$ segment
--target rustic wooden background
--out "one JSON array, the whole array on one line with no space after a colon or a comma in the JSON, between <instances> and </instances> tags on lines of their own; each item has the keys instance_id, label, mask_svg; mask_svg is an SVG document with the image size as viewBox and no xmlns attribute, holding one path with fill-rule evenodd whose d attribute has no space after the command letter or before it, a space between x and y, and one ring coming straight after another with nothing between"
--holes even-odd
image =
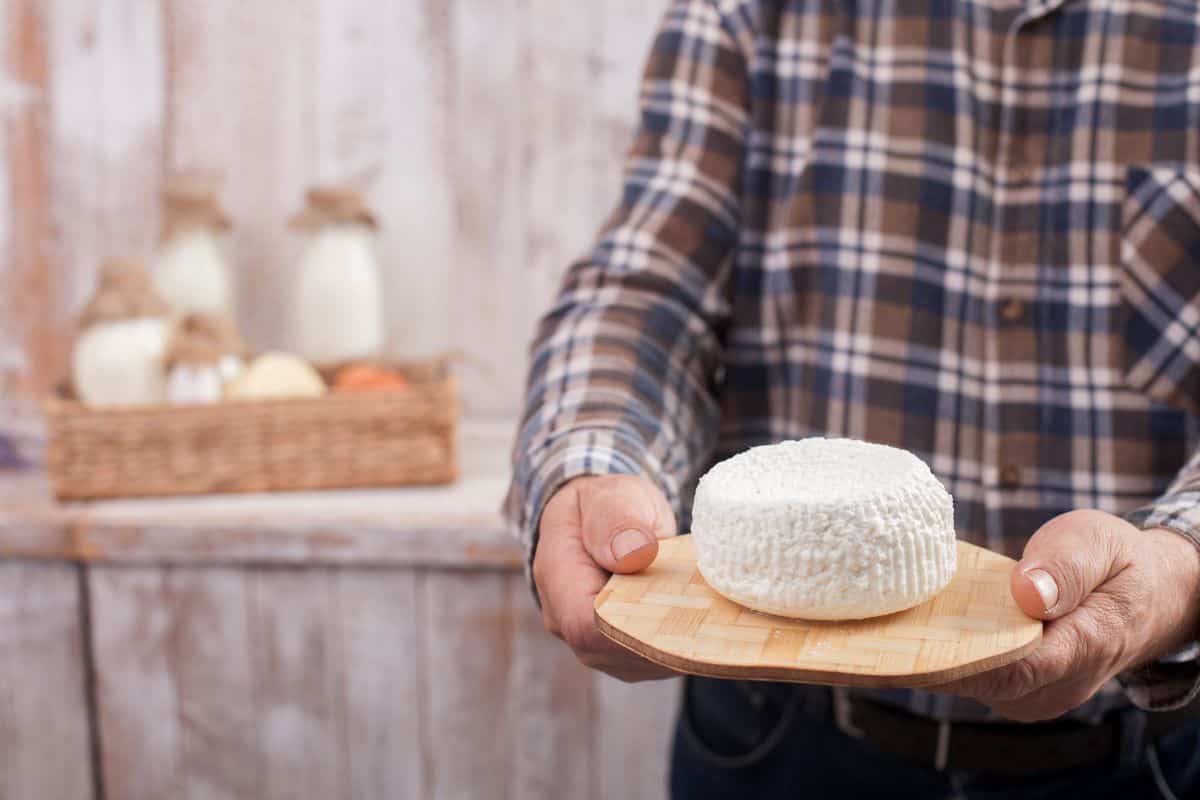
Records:
<instances>
[{"instance_id":1,"label":"rustic wooden background","mask_svg":"<svg viewBox=\"0 0 1200 800\"><path fill-rule=\"evenodd\" d=\"M361 180L385 224L379 249L385 266L391 341L398 352L415 354L457 348L470 358L462 370L469 413L490 417L513 415L519 401L526 344L536 312L548 299L564 266L582 251L616 198L620 161L634 116L637 79L663 0L389 0L0 0L0 366L0 419L36 424L35 402L63 371L74 316L91 291L97 267L107 255L149 253L158 235L160 183L171 170L211 169L225 174L224 203L237 223L230 244L242 296L241 321L254 346L275 345L297 246L283 224L314 181Z\"/></svg>"},{"instance_id":2,"label":"rustic wooden background","mask_svg":"<svg viewBox=\"0 0 1200 800\"><path fill-rule=\"evenodd\" d=\"M527 338L561 271L584 248L616 198L620 162L634 116L637 78L662 0L0 0L0 467L9 441L38 440L38 401L64 372L75 316L107 256L150 253L159 232L159 188L171 171L205 169L225 175L223 198L237 225L228 244L239 279L242 325L257 348L279 344L281 311L298 248L283 224L312 182L359 181L384 222L380 246L392 346L399 355L459 349L468 416L496 434L464 446L469 472L454 501L476 517L439 522L439 501L377 496L377 521L362 522L357 499L310 497L325 541L449 543L444 551L384 565L294 556L295 501L266 497L232 518L199 500L174 506L55 509L20 479L0 478L0 797L647 797L662 797L665 737L676 696L671 685L628 687L589 673L540 629L515 558L493 512L503 485L503 445L519 403ZM159 544L126 563L79 544L94 519L117 514L107 536L133 549L156 512ZM180 540L214 542L208 561L177 560ZM261 549L241 554L237 539L252 525L267 525ZM453 534L487 541L455 550Z\"/></svg>"},{"instance_id":3,"label":"rustic wooden background","mask_svg":"<svg viewBox=\"0 0 1200 800\"><path fill-rule=\"evenodd\" d=\"M40 498L45 488L36 470L0 480L0 798L7 800L243 800L358 799L663 800L678 682L627 685L583 668L566 648L543 631L514 547L495 510L507 479L497 467L503 456L480 446L498 437L478 422L463 430L464 475L454 487L220 496L53 505Z\"/></svg>"}]
</instances>

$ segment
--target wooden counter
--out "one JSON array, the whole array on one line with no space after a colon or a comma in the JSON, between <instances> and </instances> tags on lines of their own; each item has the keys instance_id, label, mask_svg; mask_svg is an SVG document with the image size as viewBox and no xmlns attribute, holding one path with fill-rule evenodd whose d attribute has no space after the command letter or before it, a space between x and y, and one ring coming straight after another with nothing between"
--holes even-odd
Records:
<instances>
[{"instance_id":1,"label":"wooden counter","mask_svg":"<svg viewBox=\"0 0 1200 800\"><path fill-rule=\"evenodd\" d=\"M0 797L209 798L662 797L677 682L627 686L580 668L566 648L543 632L527 591L519 555L497 513L507 481L503 469L508 426L475 426L464 433L464 477L446 488L237 496L56 505L38 473L0 473Z\"/></svg>"}]
</instances>

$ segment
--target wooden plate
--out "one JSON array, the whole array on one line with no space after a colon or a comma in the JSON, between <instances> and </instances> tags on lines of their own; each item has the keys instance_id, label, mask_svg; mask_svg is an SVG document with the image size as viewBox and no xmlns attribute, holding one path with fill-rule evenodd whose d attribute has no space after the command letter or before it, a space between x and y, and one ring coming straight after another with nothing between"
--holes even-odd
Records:
<instances>
[{"instance_id":1,"label":"wooden plate","mask_svg":"<svg viewBox=\"0 0 1200 800\"><path fill-rule=\"evenodd\" d=\"M595 600L595 617L600 630L607 637L653 661L680 672L717 677L867 687L921 687L961 678L1010 663L1032 651L1041 640L1042 623L1023 615L1010 595L1009 581L1013 560L965 542L958 542L958 571L949 586L933 599L910 610L869 620L838 622L795 620L750 610L724 598L709 587L697 569L691 535L662 540L655 563L639 574L613 576Z\"/></svg>"}]
</instances>

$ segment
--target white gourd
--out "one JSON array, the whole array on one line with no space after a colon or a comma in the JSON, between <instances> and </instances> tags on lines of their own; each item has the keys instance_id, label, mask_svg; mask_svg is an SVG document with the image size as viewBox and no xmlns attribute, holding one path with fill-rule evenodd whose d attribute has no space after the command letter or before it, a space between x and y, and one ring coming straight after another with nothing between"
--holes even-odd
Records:
<instances>
[{"instance_id":1,"label":"white gourd","mask_svg":"<svg viewBox=\"0 0 1200 800\"><path fill-rule=\"evenodd\" d=\"M72 375L76 394L86 404L99 406L156 404L165 400L165 382L163 361L169 330L168 320L158 318L129 318L95 323L82 332L76 342L73 354Z\"/></svg>"},{"instance_id":2,"label":"white gourd","mask_svg":"<svg viewBox=\"0 0 1200 800\"><path fill-rule=\"evenodd\" d=\"M245 369L239 377L228 386L227 393L230 398L247 399L290 397L317 397L326 393L327 387L318 372L304 360L290 353L268 352L254 359Z\"/></svg>"}]
</instances>

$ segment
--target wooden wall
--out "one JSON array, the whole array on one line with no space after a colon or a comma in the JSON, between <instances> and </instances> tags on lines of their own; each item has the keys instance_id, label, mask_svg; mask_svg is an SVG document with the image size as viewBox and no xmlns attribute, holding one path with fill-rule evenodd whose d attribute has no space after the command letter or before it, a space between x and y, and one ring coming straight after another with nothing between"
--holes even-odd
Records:
<instances>
[{"instance_id":1,"label":"wooden wall","mask_svg":"<svg viewBox=\"0 0 1200 800\"><path fill-rule=\"evenodd\" d=\"M27 798L94 799L93 745L89 723L89 704L85 692L88 674L81 600L83 593L82 567L66 563L26 563L0 562L0 798L20 800Z\"/></svg>"},{"instance_id":2,"label":"wooden wall","mask_svg":"<svg viewBox=\"0 0 1200 800\"><path fill-rule=\"evenodd\" d=\"M4 562L0 572L0 797L13 800L52 798L110 800L323 798L575 800L660 800L665 796L668 749L679 686L676 681L628 686L586 669L542 629L521 574L492 569L88 565Z\"/></svg>"},{"instance_id":3,"label":"wooden wall","mask_svg":"<svg viewBox=\"0 0 1200 800\"><path fill-rule=\"evenodd\" d=\"M510 425L475 421L463 432L464 479L448 488L271 494L53 504L37 471L0 475L0 798L7 800L309 798L662 800L680 684L678 680L626 685L581 666L565 646L544 631L528 590L520 555L496 512L506 482L497 467L506 448L497 433Z\"/></svg>"},{"instance_id":4,"label":"wooden wall","mask_svg":"<svg viewBox=\"0 0 1200 800\"><path fill-rule=\"evenodd\" d=\"M637 76L664 0L598 0L586 3L533 0L0 0L0 418L9 426L36 424L35 402L63 371L73 317L91 290L97 266L109 255L147 253L155 242L159 225L158 194L164 175L182 169L220 170L226 177L224 199L237 224L230 243L242 295L242 322L254 346L276 345L296 246L283 224L313 181L361 180L385 222L380 249L386 273L389 328L396 351L414 354L459 347L470 359L462 371L470 414L507 417L517 410L528 333L564 266L583 249L616 197L620 160L634 118Z\"/></svg>"},{"instance_id":5,"label":"wooden wall","mask_svg":"<svg viewBox=\"0 0 1200 800\"><path fill-rule=\"evenodd\" d=\"M242 297L241 323L256 348L277 345L296 246L283 225L311 182L359 181L385 224L380 243L391 337L398 355L460 349L468 414L499 421L518 410L527 337L565 265L581 252L617 197L620 163L634 117L638 73L664 0L0 0L0 468L9 459L5 434L38 438L38 401L64 372L74 317L91 291L97 268L108 256L151 252L159 230L158 196L165 176L176 170L215 170L225 174L224 203L237 224L229 243ZM141 566L96 566L16 561L0 568L0 797L110 797L373 796L494 797L661 797L674 686L626 686L586 671L540 628L520 574L511 570Z\"/></svg>"},{"instance_id":6,"label":"wooden wall","mask_svg":"<svg viewBox=\"0 0 1200 800\"><path fill-rule=\"evenodd\" d=\"M168 798L413 798L502 798L537 800L663 797L677 682L627 686L587 670L542 629L521 575L506 571L297 568L109 567L90 571L99 749L98 770L106 798L125 800Z\"/></svg>"}]
</instances>

